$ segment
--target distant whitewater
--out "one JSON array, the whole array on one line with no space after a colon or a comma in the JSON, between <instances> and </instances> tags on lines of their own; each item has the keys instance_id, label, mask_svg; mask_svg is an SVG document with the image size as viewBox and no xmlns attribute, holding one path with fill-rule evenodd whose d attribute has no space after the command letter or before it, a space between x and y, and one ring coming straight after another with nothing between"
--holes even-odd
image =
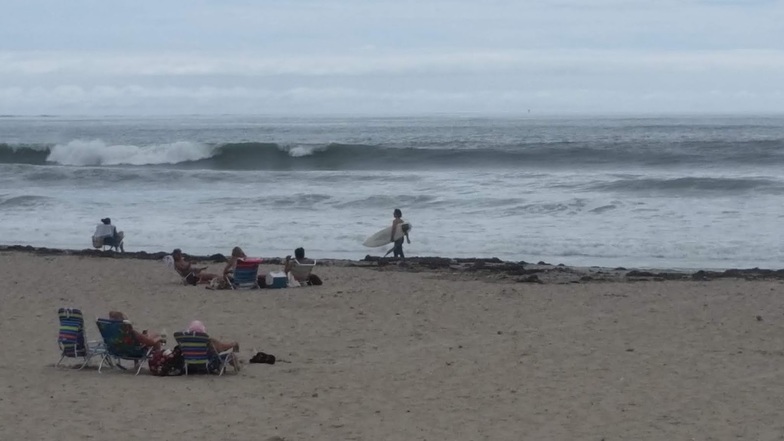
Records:
<instances>
[{"instance_id":1,"label":"distant whitewater","mask_svg":"<svg viewBox=\"0 0 784 441\"><path fill-rule=\"evenodd\" d=\"M160 118L0 118L0 242L83 248L95 221L110 215L126 232L128 249L160 250L181 247L200 252L226 252L235 244L261 255L287 255L298 246L305 246L313 256L355 258L386 251L362 248L362 240L391 221L391 210L398 207L418 227L407 255L494 256L512 260L547 260L571 264L708 268L748 266L776 267L782 259L779 226L784 210L784 117L594 118L272 118L227 116Z\"/></svg>"},{"instance_id":2,"label":"distant whitewater","mask_svg":"<svg viewBox=\"0 0 784 441\"><path fill-rule=\"evenodd\" d=\"M340 170L428 168L530 168L552 166L648 166L653 167L686 166L784 165L784 153L781 139L707 139L689 140L653 139L622 139L585 142L555 140L544 142L533 140L496 140L490 144L441 141L380 144L352 144L324 141L315 144L263 142L242 142L210 143L184 140L139 145L110 143L100 139L84 140L78 139L56 144L18 144L0 143L0 163L13 164L85 166L148 166L167 165L185 168L198 168L218 170Z\"/></svg>"}]
</instances>

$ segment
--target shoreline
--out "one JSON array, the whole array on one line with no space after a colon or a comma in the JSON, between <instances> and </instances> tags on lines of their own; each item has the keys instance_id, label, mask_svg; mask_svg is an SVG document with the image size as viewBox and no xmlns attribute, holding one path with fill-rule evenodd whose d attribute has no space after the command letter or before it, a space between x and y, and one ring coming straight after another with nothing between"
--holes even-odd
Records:
<instances>
[{"instance_id":1,"label":"shoreline","mask_svg":"<svg viewBox=\"0 0 784 441\"><path fill-rule=\"evenodd\" d=\"M411 257L404 260L367 255L361 260L318 258L318 265L418 272L430 272L471 279L510 283L536 283L551 284L605 282L674 281L707 281L719 279L768 280L784 280L784 269L743 268L732 268L721 271L700 269L688 270L585 266L569 266L562 264L552 264L541 261L536 263L504 261L495 257L454 258L437 256L427 257ZM156 252L139 251L123 253L86 248L82 250L40 247L25 245L0 245L0 253L24 253L45 256L75 256L101 258L147 260L160 260L171 252L160 251ZM223 263L227 261L226 256L220 253L209 255L184 254L188 259L196 262ZM264 265L283 265L284 259L280 257L262 257Z\"/></svg>"}]
</instances>

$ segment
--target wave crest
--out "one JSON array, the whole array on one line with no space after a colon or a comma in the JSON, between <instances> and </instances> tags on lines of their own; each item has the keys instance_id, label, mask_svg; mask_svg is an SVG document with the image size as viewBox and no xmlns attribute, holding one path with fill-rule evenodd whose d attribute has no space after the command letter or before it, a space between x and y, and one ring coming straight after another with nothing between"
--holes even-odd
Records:
<instances>
[{"instance_id":1,"label":"wave crest","mask_svg":"<svg viewBox=\"0 0 784 441\"><path fill-rule=\"evenodd\" d=\"M784 163L784 145L781 141L769 142L752 141L735 145L729 150L723 143L645 144L632 146L617 144L594 145L589 143L559 142L531 143L517 142L481 147L462 147L458 145L387 145L334 143L282 144L271 142L247 142L209 143L186 141L144 145L114 144L96 140L75 140L60 144L12 145L0 143L0 163L41 165L52 164L75 166L148 166L165 165L176 168L218 170L368 170L498 168L534 169L575 166L620 167L631 165L654 167L687 166L692 164L736 167L740 164L769 166Z\"/></svg>"},{"instance_id":2,"label":"wave crest","mask_svg":"<svg viewBox=\"0 0 784 441\"><path fill-rule=\"evenodd\" d=\"M212 148L206 145L185 141L163 144L155 144L146 146L126 145L109 145L100 140L75 140L65 144L58 144L53 147L45 161L62 165L81 166L178 164L184 162L196 161L211 157L213 153Z\"/></svg>"}]
</instances>

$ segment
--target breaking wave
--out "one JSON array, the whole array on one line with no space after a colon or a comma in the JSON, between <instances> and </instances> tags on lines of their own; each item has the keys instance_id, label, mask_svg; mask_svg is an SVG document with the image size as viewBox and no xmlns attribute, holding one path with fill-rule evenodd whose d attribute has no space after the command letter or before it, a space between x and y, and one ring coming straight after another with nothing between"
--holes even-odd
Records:
<instances>
[{"instance_id":1,"label":"breaking wave","mask_svg":"<svg viewBox=\"0 0 784 441\"><path fill-rule=\"evenodd\" d=\"M391 146L337 143L283 145L278 143L246 142L216 144L187 141L145 145L113 144L97 140L75 140L60 144L0 144L0 163L11 164L81 166L89 167L116 166L147 166L218 170L333 170L473 168L483 167L502 168L609 165L673 166L695 164L733 165L738 164L784 164L784 140L725 143L709 142L616 144L565 142L531 143L512 142L505 144L468 148L461 144L443 145L399 145Z\"/></svg>"}]
</instances>

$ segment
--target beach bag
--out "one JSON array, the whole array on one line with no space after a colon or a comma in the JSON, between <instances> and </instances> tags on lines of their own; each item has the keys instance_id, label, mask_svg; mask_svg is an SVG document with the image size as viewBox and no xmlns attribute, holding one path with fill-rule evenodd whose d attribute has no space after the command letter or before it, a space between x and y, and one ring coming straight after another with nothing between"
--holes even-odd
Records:
<instances>
[{"instance_id":1,"label":"beach bag","mask_svg":"<svg viewBox=\"0 0 784 441\"><path fill-rule=\"evenodd\" d=\"M189 285L197 285L199 281L199 277L192 272L191 271L184 279L184 284Z\"/></svg>"},{"instance_id":2,"label":"beach bag","mask_svg":"<svg viewBox=\"0 0 784 441\"><path fill-rule=\"evenodd\" d=\"M314 286L319 286L323 284L322 280L316 275L311 273L308 277L308 284Z\"/></svg>"},{"instance_id":3,"label":"beach bag","mask_svg":"<svg viewBox=\"0 0 784 441\"><path fill-rule=\"evenodd\" d=\"M176 376L184 374L184 360L179 345L171 349L161 349L152 352L151 357L148 361L148 367L151 375L160 376Z\"/></svg>"},{"instance_id":4,"label":"beach bag","mask_svg":"<svg viewBox=\"0 0 784 441\"><path fill-rule=\"evenodd\" d=\"M273 365L276 361L276 356L262 352L258 352L248 361L251 363L260 363Z\"/></svg>"},{"instance_id":5,"label":"beach bag","mask_svg":"<svg viewBox=\"0 0 784 441\"><path fill-rule=\"evenodd\" d=\"M94 248L99 249L103 247L104 239L103 237L99 237L93 236L92 239L92 243Z\"/></svg>"}]
</instances>

